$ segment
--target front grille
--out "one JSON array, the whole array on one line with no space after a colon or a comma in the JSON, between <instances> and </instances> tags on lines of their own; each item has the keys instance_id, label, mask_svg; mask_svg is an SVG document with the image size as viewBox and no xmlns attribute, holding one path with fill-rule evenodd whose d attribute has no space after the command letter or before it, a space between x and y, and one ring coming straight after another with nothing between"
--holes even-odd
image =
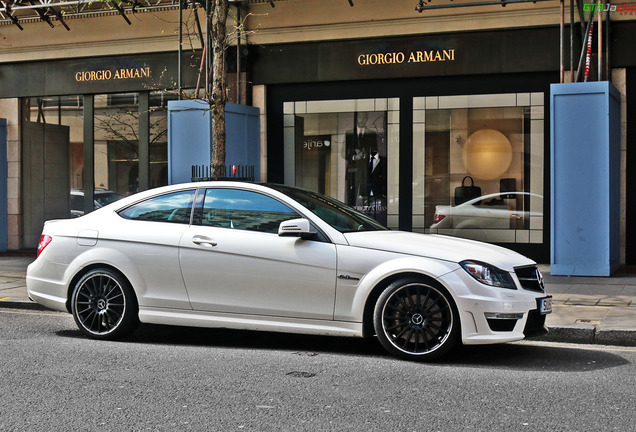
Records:
<instances>
[{"instance_id":1,"label":"front grille","mask_svg":"<svg viewBox=\"0 0 636 432\"><path fill-rule=\"evenodd\" d=\"M514 269L517 276L521 284L522 288L532 291L544 293L544 287L543 278L540 271L536 265L531 266L517 267Z\"/></svg>"}]
</instances>

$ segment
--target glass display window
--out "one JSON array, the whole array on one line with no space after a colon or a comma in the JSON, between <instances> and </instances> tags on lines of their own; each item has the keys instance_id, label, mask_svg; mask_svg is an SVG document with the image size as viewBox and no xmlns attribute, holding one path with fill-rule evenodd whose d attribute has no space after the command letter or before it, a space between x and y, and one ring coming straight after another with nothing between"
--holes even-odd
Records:
<instances>
[{"instance_id":1,"label":"glass display window","mask_svg":"<svg viewBox=\"0 0 636 432\"><path fill-rule=\"evenodd\" d=\"M139 117L138 93L126 93L125 94L95 95L95 142L94 159L95 189L113 191L123 196L129 195L139 191Z\"/></svg>"},{"instance_id":2,"label":"glass display window","mask_svg":"<svg viewBox=\"0 0 636 432\"><path fill-rule=\"evenodd\" d=\"M544 93L513 93L507 94L433 97L414 98L413 127L414 144L413 167L413 231L450 235L497 243L543 243L544 111Z\"/></svg>"},{"instance_id":3,"label":"glass display window","mask_svg":"<svg viewBox=\"0 0 636 432\"><path fill-rule=\"evenodd\" d=\"M399 99L369 99L291 102L284 102L285 182L331 196L359 210L385 225L396 228L398 224L399 132Z\"/></svg>"}]
</instances>

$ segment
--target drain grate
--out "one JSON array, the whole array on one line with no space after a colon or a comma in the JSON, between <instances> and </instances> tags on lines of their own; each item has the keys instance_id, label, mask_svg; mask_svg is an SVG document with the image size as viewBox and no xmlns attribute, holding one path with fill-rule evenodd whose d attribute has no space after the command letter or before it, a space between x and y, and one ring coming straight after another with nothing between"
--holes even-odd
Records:
<instances>
[{"instance_id":1,"label":"drain grate","mask_svg":"<svg viewBox=\"0 0 636 432\"><path fill-rule=\"evenodd\" d=\"M298 378L311 378L316 376L316 373L298 371L294 371L286 374L288 376L290 376Z\"/></svg>"},{"instance_id":2,"label":"drain grate","mask_svg":"<svg viewBox=\"0 0 636 432\"><path fill-rule=\"evenodd\" d=\"M577 319L576 318L575 323L583 323L588 324L599 325L601 321L600 320L584 319Z\"/></svg>"}]
</instances>

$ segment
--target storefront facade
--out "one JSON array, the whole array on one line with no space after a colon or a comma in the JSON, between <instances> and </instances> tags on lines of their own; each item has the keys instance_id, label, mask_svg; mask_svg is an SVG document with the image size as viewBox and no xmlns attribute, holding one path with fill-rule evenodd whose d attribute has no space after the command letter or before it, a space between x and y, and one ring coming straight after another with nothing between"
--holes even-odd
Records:
<instances>
[{"instance_id":1,"label":"storefront facade","mask_svg":"<svg viewBox=\"0 0 636 432\"><path fill-rule=\"evenodd\" d=\"M18 249L34 249L37 245L43 222L50 219L76 217L132 193L167 184L167 101L178 97L175 91L157 90L176 75L174 53L103 57L91 59L56 60L36 63L1 65L0 70L7 83L2 96L17 97L18 127L20 138L18 149L12 148L11 153L19 158L19 177L10 186L19 199L12 207L19 219L10 228L11 247Z\"/></svg>"},{"instance_id":2,"label":"storefront facade","mask_svg":"<svg viewBox=\"0 0 636 432\"><path fill-rule=\"evenodd\" d=\"M426 17L413 12L411 2L400 0L391 5L373 0L350 7L348 2L331 0L321 2L280 0L273 9L267 1L245 1L244 70L253 93L245 99L261 109L261 180L299 185L331 195L365 212L392 228L465 237L503 245L543 262L549 262L550 228L549 224L550 84L559 82L559 50L558 3L524 4L516 9L488 7L453 13L434 11ZM70 190L107 190L121 195L166 183L165 101L175 96L176 59L173 35L151 45L132 44L136 54L129 54L122 38L95 57L77 47L77 57L65 61L61 52L44 61L10 61L0 65L0 77L30 72L28 91L10 86L1 91L0 98L18 98L0 117L15 109L19 118L20 158L9 152L9 164L17 162L20 169L9 170L10 249L30 247L37 225L52 214L38 208L51 196L51 209ZM636 97L627 98L636 63L628 42L636 27L625 17L613 25L612 80L624 96L623 111L621 221L621 263L636 263L636 252L628 247L630 213L629 185L636 159L628 152L630 103L636 104ZM36 178L31 152L43 133L63 140L59 169L68 173L67 180ZM187 57L186 87L195 87L197 61ZM58 185L48 189L28 204L34 184ZM145 28L145 39L158 38ZM45 115L47 126L35 126ZM53 212L70 212L70 206ZM43 214L33 219L34 210Z\"/></svg>"},{"instance_id":3,"label":"storefront facade","mask_svg":"<svg viewBox=\"0 0 636 432\"><path fill-rule=\"evenodd\" d=\"M465 237L505 245L541 260L549 260L549 229L544 229L544 220L549 211L545 185L549 185L549 173L545 170L549 127L546 108L549 104L549 84L558 79L553 58L541 56L520 59L516 52L533 34L523 31L501 37L501 32L363 40L280 46L273 50L280 57L270 60L289 73L269 75L270 68L258 69L262 64L255 64L254 80L275 81L267 84L268 155L279 154L281 158L268 158L268 179L311 188L338 198L380 220L392 228ZM281 65L286 59L301 62L306 69L314 60L316 83L296 83L292 62ZM501 59L510 56L510 62L472 67L485 54L484 47ZM548 50L552 29L542 36ZM519 44L511 43L511 38L518 38Z\"/></svg>"},{"instance_id":4,"label":"storefront facade","mask_svg":"<svg viewBox=\"0 0 636 432\"><path fill-rule=\"evenodd\" d=\"M304 186L330 194L394 228L475 239L505 246L545 263L550 261L550 122L550 84L559 82L559 28L547 27L474 32L274 45L257 52L260 61L254 64L254 80L266 100L268 155L284 155L268 159L269 180ZM628 195L628 113L627 81L632 68L612 68L612 81L623 94L622 178L621 185L622 264L630 263L631 252L626 244ZM380 199L370 193L372 166L370 152L377 151L385 167ZM617 23L613 29L618 47L635 28L627 23ZM350 135L362 129L373 132L372 144L352 140ZM612 62L626 67L634 60L617 52Z\"/></svg>"}]
</instances>

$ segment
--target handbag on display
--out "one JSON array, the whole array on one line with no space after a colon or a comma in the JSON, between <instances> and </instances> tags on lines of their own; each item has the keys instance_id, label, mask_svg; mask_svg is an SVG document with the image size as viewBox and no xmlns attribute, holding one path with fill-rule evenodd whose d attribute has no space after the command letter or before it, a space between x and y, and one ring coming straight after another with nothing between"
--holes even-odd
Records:
<instances>
[{"instance_id":1,"label":"handbag on display","mask_svg":"<svg viewBox=\"0 0 636 432\"><path fill-rule=\"evenodd\" d=\"M470 200L481 196L481 188L474 185L474 179L470 176L465 176L462 181L462 185L455 188L454 195L454 200L456 206ZM470 186L466 186L465 183L466 179L470 179Z\"/></svg>"}]
</instances>

